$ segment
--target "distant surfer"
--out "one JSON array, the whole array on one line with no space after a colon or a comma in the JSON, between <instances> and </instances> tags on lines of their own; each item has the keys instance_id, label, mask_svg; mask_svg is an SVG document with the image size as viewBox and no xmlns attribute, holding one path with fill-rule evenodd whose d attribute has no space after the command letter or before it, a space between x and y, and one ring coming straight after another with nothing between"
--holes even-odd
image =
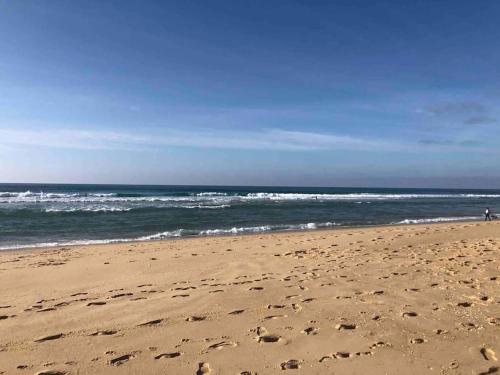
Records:
<instances>
[{"instance_id":1,"label":"distant surfer","mask_svg":"<svg viewBox=\"0 0 500 375\"><path fill-rule=\"evenodd\" d=\"M491 221L491 216L490 209L488 208L486 208L485 213L485 221Z\"/></svg>"}]
</instances>

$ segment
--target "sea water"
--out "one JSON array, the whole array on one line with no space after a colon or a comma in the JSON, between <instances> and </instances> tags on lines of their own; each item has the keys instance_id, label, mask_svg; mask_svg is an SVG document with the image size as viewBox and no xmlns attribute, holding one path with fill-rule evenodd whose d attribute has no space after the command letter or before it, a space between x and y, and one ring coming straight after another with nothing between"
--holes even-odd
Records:
<instances>
[{"instance_id":1,"label":"sea water","mask_svg":"<svg viewBox=\"0 0 500 375\"><path fill-rule=\"evenodd\" d=\"M426 223L465 220L481 220L486 206L494 213L500 210L500 190L472 190L365 188L238 187L224 186L157 186L111 185L0 184L0 249L27 247L162 239L189 236L202 236L294 230L306 230L347 226Z\"/></svg>"}]
</instances>

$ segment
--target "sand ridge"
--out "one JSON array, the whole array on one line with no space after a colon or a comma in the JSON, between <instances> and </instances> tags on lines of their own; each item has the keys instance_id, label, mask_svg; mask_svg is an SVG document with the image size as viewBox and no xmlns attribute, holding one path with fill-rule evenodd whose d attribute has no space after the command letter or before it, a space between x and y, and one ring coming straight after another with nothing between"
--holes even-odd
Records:
<instances>
[{"instance_id":1,"label":"sand ridge","mask_svg":"<svg viewBox=\"0 0 500 375\"><path fill-rule=\"evenodd\" d=\"M500 334L500 223L464 223L341 229L335 230L189 239L169 241L54 248L0 253L0 374L273 374L292 373L315 374L492 374L499 372Z\"/></svg>"}]
</instances>

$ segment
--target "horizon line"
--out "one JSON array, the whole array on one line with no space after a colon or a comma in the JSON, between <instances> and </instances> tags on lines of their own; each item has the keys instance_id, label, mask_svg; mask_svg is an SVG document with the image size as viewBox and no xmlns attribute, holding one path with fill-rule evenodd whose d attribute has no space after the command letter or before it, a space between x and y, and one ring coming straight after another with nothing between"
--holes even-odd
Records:
<instances>
[{"instance_id":1,"label":"horizon line","mask_svg":"<svg viewBox=\"0 0 500 375\"><path fill-rule=\"evenodd\" d=\"M413 190L417 189L438 190L481 190L485 191L490 190L500 190L500 187L496 188L470 188L464 187L460 188L452 187L424 187L420 186L414 187L400 187L394 186L390 187L376 186L349 186L345 185L329 186L296 185L245 185L203 184L144 184L122 183L74 183L52 182L0 182L0 185L59 185L108 186L121 186L144 187L207 187L230 188L243 188L247 187L252 188L298 188L323 189L328 188L333 189L337 188L352 189L392 189Z\"/></svg>"}]
</instances>

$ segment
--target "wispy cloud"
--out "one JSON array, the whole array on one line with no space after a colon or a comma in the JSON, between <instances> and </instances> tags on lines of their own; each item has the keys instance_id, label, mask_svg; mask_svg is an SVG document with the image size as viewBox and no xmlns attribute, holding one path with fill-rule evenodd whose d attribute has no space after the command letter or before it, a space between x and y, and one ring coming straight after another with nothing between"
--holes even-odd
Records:
<instances>
[{"instance_id":1,"label":"wispy cloud","mask_svg":"<svg viewBox=\"0 0 500 375\"><path fill-rule=\"evenodd\" d=\"M134 105L130 105L129 108L129 110L135 112L139 112L141 111L141 107L139 106Z\"/></svg>"},{"instance_id":2,"label":"wispy cloud","mask_svg":"<svg viewBox=\"0 0 500 375\"><path fill-rule=\"evenodd\" d=\"M458 139L430 137L412 141L405 141L398 139L358 137L340 134L298 131L279 129L266 129L250 131L237 131L214 129L144 129L135 132L112 130L54 129L39 130L27 129L12 129L0 128L0 147L21 145L55 148L91 150L124 150L145 151L171 147L183 147L213 149L296 151L344 150L351 151L420 152L424 146L426 150L445 151L459 151L465 149L469 151L485 151L489 145L477 142L473 139Z\"/></svg>"},{"instance_id":3,"label":"wispy cloud","mask_svg":"<svg viewBox=\"0 0 500 375\"><path fill-rule=\"evenodd\" d=\"M497 119L493 117L487 116L474 116L469 118L464 121L464 124L471 125L493 124L497 122Z\"/></svg>"},{"instance_id":4,"label":"wispy cloud","mask_svg":"<svg viewBox=\"0 0 500 375\"><path fill-rule=\"evenodd\" d=\"M418 143L422 145L429 146L446 146L453 145L453 142L449 141L450 140L434 139L420 139L422 140L418 140Z\"/></svg>"},{"instance_id":5,"label":"wispy cloud","mask_svg":"<svg viewBox=\"0 0 500 375\"><path fill-rule=\"evenodd\" d=\"M426 106L423 111L436 116L441 115L454 115L473 114L482 113L486 112L486 107L482 104L478 102L470 101L463 101L461 102L452 102L440 103Z\"/></svg>"},{"instance_id":6,"label":"wispy cloud","mask_svg":"<svg viewBox=\"0 0 500 375\"><path fill-rule=\"evenodd\" d=\"M183 131L175 130L132 132L97 130L52 129L43 131L35 130L0 129L0 144L14 144L62 148L85 149L145 149L149 147L187 147L233 149L307 151L340 149L347 150L387 150L400 149L404 147L394 142L377 139L366 139L343 135L275 129L265 129L261 131L240 131L236 132L215 130L187 130Z\"/></svg>"},{"instance_id":7,"label":"wispy cloud","mask_svg":"<svg viewBox=\"0 0 500 375\"><path fill-rule=\"evenodd\" d=\"M482 146L484 142L481 142L473 140L460 140L460 141L445 139L422 139L418 141L418 143L425 146L445 146L452 147L456 146L461 147L475 147Z\"/></svg>"},{"instance_id":8,"label":"wispy cloud","mask_svg":"<svg viewBox=\"0 0 500 375\"><path fill-rule=\"evenodd\" d=\"M493 111L489 106L476 101L460 101L456 102L446 102L429 105L418 111L436 118L436 120L441 121L445 124L450 122L455 125L486 125L495 124L497 120L496 116L492 115Z\"/></svg>"}]
</instances>

